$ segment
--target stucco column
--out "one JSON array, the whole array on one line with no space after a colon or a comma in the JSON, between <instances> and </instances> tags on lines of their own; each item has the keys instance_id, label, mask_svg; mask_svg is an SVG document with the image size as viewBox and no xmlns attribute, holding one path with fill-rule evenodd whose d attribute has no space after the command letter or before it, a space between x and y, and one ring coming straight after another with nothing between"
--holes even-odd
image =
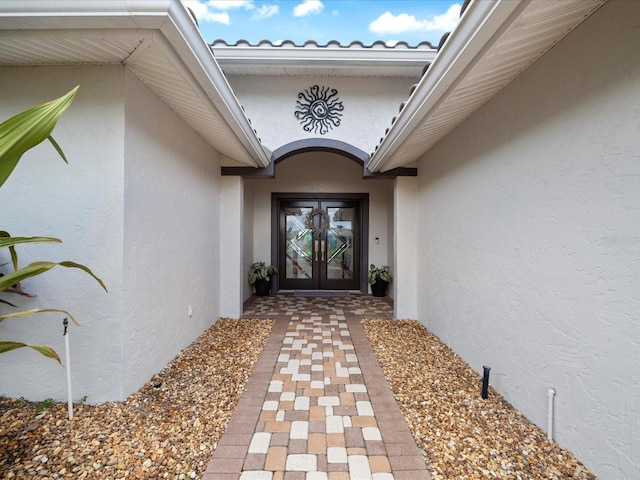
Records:
<instances>
[{"instance_id":1,"label":"stucco column","mask_svg":"<svg viewBox=\"0 0 640 480\"><path fill-rule=\"evenodd\" d=\"M244 275L242 269L243 222L243 179L238 176L223 176L221 180L220 246L220 317L240 318L242 312L242 296Z\"/></svg>"},{"instance_id":2,"label":"stucco column","mask_svg":"<svg viewBox=\"0 0 640 480\"><path fill-rule=\"evenodd\" d=\"M396 318L417 318L417 272L416 268L417 262L417 214L416 210L417 184L417 177L398 177L395 182L394 193L394 274L393 282L394 286L394 308Z\"/></svg>"}]
</instances>

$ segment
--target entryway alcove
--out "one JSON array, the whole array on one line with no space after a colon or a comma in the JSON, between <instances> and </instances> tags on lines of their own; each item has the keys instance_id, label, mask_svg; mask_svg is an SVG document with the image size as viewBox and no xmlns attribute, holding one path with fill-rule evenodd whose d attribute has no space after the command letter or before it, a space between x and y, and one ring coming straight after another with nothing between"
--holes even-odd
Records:
<instances>
[{"instance_id":1,"label":"entryway alcove","mask_svg":"<svg viewBox=\"0 0 640 480\"><path fill-rule=\"evenodd\" d=\"M264 260L278 266L279 273L274 279L273 291L286 290L346 290L367 292L366 271L370 262L386 266L392 261L393 215L393 177L366 175L365 161L368 156L363 151L343 142L320 139L293 142L273 152L271 167L253 175L244 175L245 220L252 220L252 237L244 242L250 244L251 260ZM375 213L370 206L375 205Z\"/></svg>"}]
</instances>

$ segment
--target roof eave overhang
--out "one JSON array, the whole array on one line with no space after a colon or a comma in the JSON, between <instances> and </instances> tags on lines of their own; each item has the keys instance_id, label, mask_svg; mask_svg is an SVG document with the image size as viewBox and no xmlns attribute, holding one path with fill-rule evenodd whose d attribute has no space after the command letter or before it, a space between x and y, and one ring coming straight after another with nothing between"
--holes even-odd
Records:
<instances>
[{"instance_id":1,"label":"roof eave overhang","mask_svg":"<svg viewBox=\"0 0 640 480\"><path fill-rule=\"evenodd\" d=\"M566 0L562 2L536 0L518 1L506 0L484 1L473 0L469 5L456 28L450 35L436 58L371 156L368 167L371 172L382 172L414 163L434 145L473 113L601 6L606 0ZM525 38L529 40L529 45L516 42ZM543 9L543 15L538 15L536 9Z\"/></svg>"},{"instance_id":2,"label":"roof eave overhang","mask_svg":"<svg viewBox=\"0 0 640 480\"><path fill-rule=\"evenodd\" d=\"M517 11L522 9L526 2L504 1L499 0L495 2L483 2L475 1L468 7L456 28L452 33L417 87L378 148L373 154L368 165L369 170L373 172L383 171L393 168L388 165L394 153L413 131L418 123L422 122L439 103L478 55L486 51L495 35L503 29L506 21Z\"/></svg>"},{"instance_id":3,"label":"roof eave overhang","mask_svg":"<svg viewBox=\"0 0 640 480\"><path fill-rule=\"evenodd\" d=\"M180 57L175 61L182 60L190 75L205 92L243 146L253 161L256 167L263 168L270 164L270 153L264 147L250 123L223 72L216 61L210 48L205 42L192 18L179 2L170 1L169 22L165 22L160 29L176 50Z\"/></svg>"},{"instance_id":4,"label":"roof eave overhang","mask_svg":"<svg viewBox=\"0 0 640 480\"><path fill-rule=\"evenodd\" d=\"M161 51L176 72L185 79L188 86L203 102L212 115L221 116L244 152L239 158L231 156L234 161L248 166L265 167L270 163L270 153L264 147L255 133L210 49L203 39L188 11L176 0L129 0L52 2L47 0L4 0L0 6L0 30L25 37L45 31L54 35L58 32L100 32L100 36L108 41L110 33L120 34L124 31L133 31L144 40L131 56L121 60L148 86L163 80L159 78L149 78L153 73L142 73L136 70L135 65L146 53L146 47L153 42ZM203 139L219 150L204 134ZM155 90L164 101L162 92ZM189 119L181 115L189 123Z\"/></svg>"}]
</instances>

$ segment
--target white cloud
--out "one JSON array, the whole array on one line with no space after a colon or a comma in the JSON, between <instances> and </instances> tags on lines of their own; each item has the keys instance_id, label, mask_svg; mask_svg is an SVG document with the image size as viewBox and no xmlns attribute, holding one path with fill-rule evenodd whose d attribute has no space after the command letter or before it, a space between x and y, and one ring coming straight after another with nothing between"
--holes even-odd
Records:
<instances>
[{"instance_id":1,"label":"white cloud","mask_svg":"<svg viewBox=\"0 0 640 480\"><path fill-rule=\"evenodd\" d=\"M265 19L273 16L279 13L279 5L264 5L260 7L253 13L252 18L254 20Z\"/></svg>"},{"instance_id":2,"label":"white cloud","mask_svg":"<svg viewBox=\"0 0 640 480\"><path fill-rule=\"evenodd\" d=\"M215 13L210 11L207 5L197 0L182 0L184 5L192 10L198 21L207 22L219 23L227 25L231 23L228 14L225 12Z\"/></svg>"},{"instance_id":3,"label":"white cloud","mask_svg":"<svg viewBox=\"0 0 640 480\"><path fill-rule=\"evenodd\" d=\"M387 11L375 20L369 24L369 29L372 33L379 34L396 34L408 32L420 32L439 31L448 32L453 30L458 23L461 6L458 4L453 4L444 14L434 16L432 19L418 20L415 16L403 13L396 16Z\"/></svg>"},{"instance_id":4,"label":"white cloud","mask_svg":"<svg viewBox=\"0 0 640 480\"><path fill-rule=\"evenodd\" d=\"M323 3L319 0L303 0L303 3L296 5L293 10L293 16L299 17L316 14L320 13L324 7Z\"/></svg>"},{"instance_id":5,"label":"white cloud","mask_svg":"<svg viewBox=\"0 0 640 480\"><path fill-rule=\"evenodd\" d=\"M197 0L182 0L183 5L188 8L192 10L195 15L199 17L208 10L206 5L202 3Z\"/></svg>"},{"instance_id":6,"label":"white cloud","mask_svg":"<svg viewBox=\"0 0 640 480\"><path fill-rule=\"evenodd\" d=\"M217 23L228 25L231 23L227 10L242 8L249 10L256 9L252 0L181 0L184 5L192 10L198 20L199 21Z\"/></svg>"},{"instance_id":7,"label":"white cloud","mask_svg":"<svg viewBox=\"0 0 640 480\"><path fill-rule=\"evenodd\" d=\"M207 0L207 5L219 10L227 10L237 8L243 8L251 10L256 7L253 4L253 0Z\"/></svg>"}]
</instances>

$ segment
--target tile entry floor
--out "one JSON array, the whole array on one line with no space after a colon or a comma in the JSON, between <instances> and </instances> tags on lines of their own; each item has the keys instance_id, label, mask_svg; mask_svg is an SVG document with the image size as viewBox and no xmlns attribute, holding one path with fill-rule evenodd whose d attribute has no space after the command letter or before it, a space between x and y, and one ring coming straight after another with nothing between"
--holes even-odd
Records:
<instances>
[{"instance_id":1,"label":"tile entry floor","mask_svg":"<svg viewBox=\"0 0 640 480\"><path fill-rule=\"evenodd\" d=\"M419 480L431 478L403 417L396 403L360 324L362 318L393 318L393 308L387 300L355 293L345 297L296 297L290 292L266 297L258 297L245 309L244 318L274 318L276 323L239 402L202 479L213 480Z\"/></svg>"}]
</instances>

